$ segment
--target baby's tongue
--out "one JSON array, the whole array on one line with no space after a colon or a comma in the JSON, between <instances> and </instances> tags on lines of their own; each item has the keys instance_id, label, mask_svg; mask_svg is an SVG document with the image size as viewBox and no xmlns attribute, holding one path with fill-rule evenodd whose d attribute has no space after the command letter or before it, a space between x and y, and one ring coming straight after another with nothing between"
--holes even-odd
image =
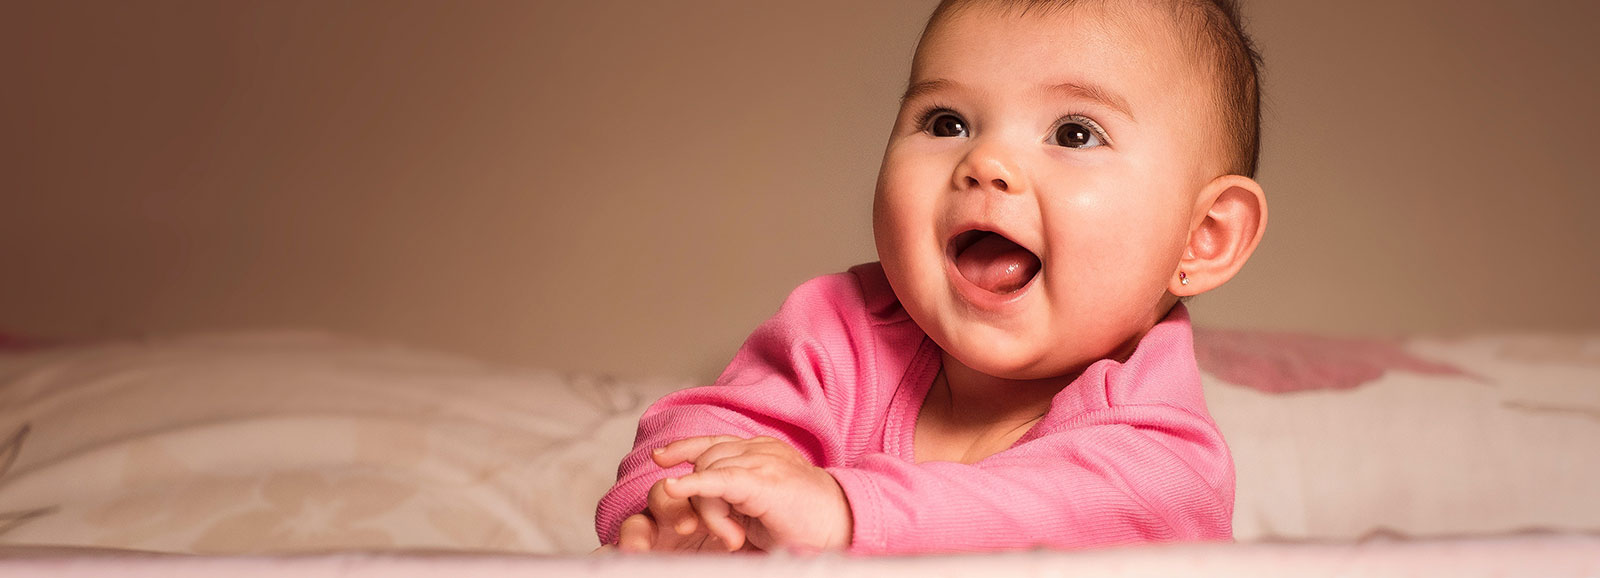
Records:
<instances>
[{"instance_id":1,"label":"baby's tongue","mask_svg":"<svg viewBox=\"0 0 1600 578\"><path fill-rule=\"evenodd\" d=\"M998 234L988 233L956 256L956 266L963 276L976 285L994 293L1009 293L1020 289L1037 273L1041 265L1037 257L1027 250Z\"/></svg>"}]
</instances>

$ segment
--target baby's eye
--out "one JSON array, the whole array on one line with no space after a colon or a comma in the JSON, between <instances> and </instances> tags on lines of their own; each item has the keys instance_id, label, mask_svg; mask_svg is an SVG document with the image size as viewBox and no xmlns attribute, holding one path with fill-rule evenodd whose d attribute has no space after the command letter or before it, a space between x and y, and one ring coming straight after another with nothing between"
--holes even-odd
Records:
<instances>
[{"instance_id":1,"label":"baby's eye","mask_svg":"<svg viewBox=\"0 0 1600 578\"><path fill-rule=\"evenodd\" d=\"M1053 137L1054 143L1067 148L1082 149L1092 148L1104 145L1107 139L1104 135L1103 130L1093 121L1086 118L1072 117L1065 120L1056 127Z\"/></svg>"},{"instance_id":2,"label":"baby's eye","mask_svg":"<svg viewBox=\"0 0 1600 578\"><path fill-rule=\"evenodd\" d=\"M964 120L950 112L937 112L924 124L925 128L933 137L968 137L968 128Z\"/></svg>"}]
</instances>

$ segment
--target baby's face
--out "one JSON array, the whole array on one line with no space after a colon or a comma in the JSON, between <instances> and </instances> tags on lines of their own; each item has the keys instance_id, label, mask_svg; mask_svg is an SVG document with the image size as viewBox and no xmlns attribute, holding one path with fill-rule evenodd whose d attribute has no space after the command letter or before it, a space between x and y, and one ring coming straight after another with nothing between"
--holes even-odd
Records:
<instances>
[{"instance_id":1,"label":"baby's face","mask_svg":"<svg viewBox=\"0 0 1600 578\"><path fill-rule=\"evenodd\" d=\"M1156 10L1091 2L1052 15L997 15L981 9L965 11L942 23L920 46L907 95L888 146L878 184L874 219L878 252L893 287L914 320L949 354L972 369L1007 379L1038 379L1071 375L1100 358L1124 356L1177 300L1166 289L1177 281L1178 264L1197 216L1196 197L1216 169L1211 98L1202 73L1169 28L1168 16Z\"/></svg>"}]
</instances>

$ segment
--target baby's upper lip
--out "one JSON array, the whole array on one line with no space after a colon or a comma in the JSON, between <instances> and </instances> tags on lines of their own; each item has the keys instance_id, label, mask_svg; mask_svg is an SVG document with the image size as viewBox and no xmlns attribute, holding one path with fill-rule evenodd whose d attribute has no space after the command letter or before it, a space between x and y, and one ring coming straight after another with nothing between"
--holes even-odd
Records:
<instances>
[{"instance_id":1,"label":"baby's upper lip","mask_svg":"<svg viewBox=\"0 0 1600 578\"><path fill-rule=\"evenodd\" d=\"M993 233L1001 236L1030 252L1043 263L1043 257L1039 251L1028 242L1009 232L1001 225L987 221L966 221L952 228L945 236L945 246L950 258L954 258L960 251L978 239L976 235L968 239L961 239L964 245L958 248L956 241L964 234L971 231L981 231Z\"/></svg>"}]
</instances>

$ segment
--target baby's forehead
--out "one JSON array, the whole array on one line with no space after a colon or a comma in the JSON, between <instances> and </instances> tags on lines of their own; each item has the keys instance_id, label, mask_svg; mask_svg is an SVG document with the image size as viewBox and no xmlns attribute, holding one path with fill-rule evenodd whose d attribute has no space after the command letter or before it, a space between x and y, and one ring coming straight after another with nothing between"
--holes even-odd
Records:
<instances>
[{"instance_id":1,"label":"baby's forehead","mask_svg":"<svg viewBox=\"0 0 1600 578\"><path fill-rule=\"evenodd\" d=\"M933 15L918 46L918 57L929 38L966 24L992 24L1016 27L1051 24L1037 27L1056 34L1058 40L1068 40L1067 36L1096 34L1100 41L1118 43L1150 56L1173 57L1193 53L1203 34L1198 28L1204 24L1185 17L1172 0L970 0L951 3ZM1201 59L1191 59L1195 65L1201 63Z\"/></svg>"},{"instance_id":2,"label":"baby's forehead","mask_svg":"<svg viewBox=\"0 0 1600 578\"><path fill-rule=\"evenodd\" d=\"M1209 162L1224 151L1213 136L1227 125L1222 85L1205 48L1197 47L1199 31L1163 2L1139 2L1116 0L1090 0L1061 5L1049 10L1021 10L996 0L994 5L980 4L934 17L918 46L905 105L912 105L918 88L933 85L948 89L960 104L965 96L994 98L1001 94L1047 104L1037 110L1058 113L1076 103L1094 102L1112 105L1101 110L1124 111L1144 135L1162 134L1190 144L1189 150ZM928 96L934 101L945 100L936 91Z\"/></svg>"},{"instance_id":3,"label":"baby's forehead","mask_svg":"<svg viewBox=\"0 0 1600 578\"><path fill-rule=\"evenodd\" d=\"M1075 2L1024 2L995 0L957 4L957 9L933 16L913 60L912 83L946 74L982 73L993 64L972 56L986 50L1003 53L1007 59L1031 64L1026 67L1004 67L997 70L1016 74L972 74L996 82L1020 81L1017 77L1058 75L1100 77L1129 98L1145 92L1155 95L1195 91L1209 92L1214 83L1207 59L1199 55L1194 38L1198 33L1187 29L1166 1L1082 0Z\"/></svg>"},{"instance_id":4,"label":"baby's forehead","mask_svg":"<svg viewBox=\"0 0 1600 578\"><path fill-rule=\"evenodd\" d=\"M1260 56L1243 27L1235 0L943 0L929 20L913 60L911 86L956 75L978 80L970 86L1016 87L1019 80L1033 78L1036 85L1040 69L1048 69L1059 76L1095 76L1138 108L1169 118L1169 128L1198 131L1205 148L1218 148L1227 172L1254 176L1260 145L1259 83ZM986 63L964 57L984 49L993 48ZM983 74L983 65L1003 70L1004 74ZM1026 33L1027 42L1002 42ZM1007 66L1003 62L1025 62L1025 67Z\"/></svg>"}]
</instances>

